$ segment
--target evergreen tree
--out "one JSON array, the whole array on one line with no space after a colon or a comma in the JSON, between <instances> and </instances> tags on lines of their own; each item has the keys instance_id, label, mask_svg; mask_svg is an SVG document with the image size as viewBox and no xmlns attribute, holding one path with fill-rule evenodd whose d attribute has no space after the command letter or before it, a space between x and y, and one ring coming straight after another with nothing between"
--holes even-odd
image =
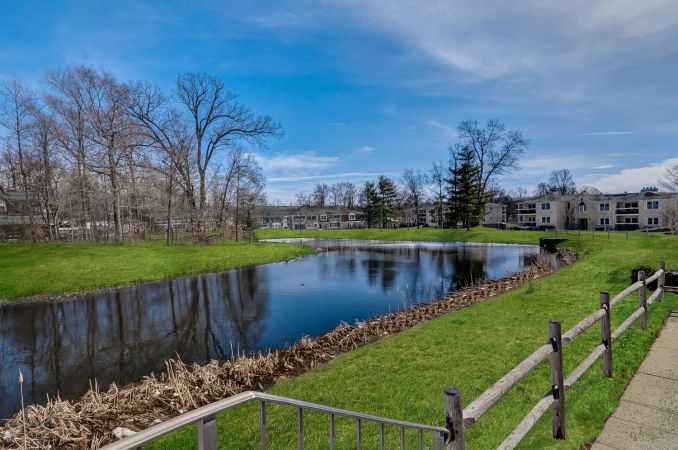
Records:
<instances>
[{"instance_id":1,"label":"evergreen tree","mask_svg":"<svg viewBox=\"0 0 678 450\"><path fill-rule=\"evenodd\" d=\"M377 184L378 194L378 203L379 219L381 220L383 229L388 227L389 219L393 215L394 206L397 196L397 190L394 182L389 178L383 175L381 175L378 180Z\"/></svg>"},{"instance_id":2,"label":"evergreen tree","mask_svg":"<svg viewBox=\"0 0 678 450\"><path fill-rule=\"evenodd\" d=\"M245 227L245 236L248 242L257 241L256 232L256 221L251 213L251 211L248 207L244 223Z\"/></svg>"},{"instance_id":3,"label":"evergreen tree","mask_svg":"<svg viewBox=\"0 0 678 450\"><path fill-rule=\"evenodd\" d=\"M468 231L471 226L479 223L484 206L484 194L481 190L482 183L478 182L483 174L475 161L473 151L469 146L457 147L453 152L451 165L449 169L450 173L450 177L448 181L448 203L451 213L451 223L455 224L461 221Z\"/></svg>"},{"instance_id":4,"label":"evergreen tree","mask_svg":"<svg viewBox=\"0 0 678 450\"><path fill-rule=\"evenodd\" d=\"M368 228L372 228L378 221L379 217L379 194L376 186L374 182L366 182L361 193L361 202L364 212Z\"/></svg>"}]
</instances>

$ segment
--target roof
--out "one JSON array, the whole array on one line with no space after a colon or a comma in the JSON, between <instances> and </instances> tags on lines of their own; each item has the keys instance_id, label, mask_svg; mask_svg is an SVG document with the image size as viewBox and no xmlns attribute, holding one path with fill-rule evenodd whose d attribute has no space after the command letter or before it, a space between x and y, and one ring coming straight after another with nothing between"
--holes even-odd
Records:
<instances>
[{"instance_id":1,"label":"roof","mask_svg":"<svg viewBox=\"0 0 678 450\"><path fill-rule=\"evenodd\" d=\"M583 199L591 201L602 201L619 199L620 200L635 200L658 199L665 199L678 198L678 193L646 191L645 192L631 193L599 194L558 195L535 196L521 201L523 202L536 201L570 201Z\"/></svg>"},{"instance_id":2,"label":"roof","mask_svg":"<svg viewBox=\"0 0 678 450\"><path fill-rule=\"evenodd\" d=\"M327 207L323 208L298 206L264 206L256 208L255 214L261 216L279 216L324 214L338 214L359 213L360 211L356 209L351 209L343 207Z\"/></svg>"}]
</instances>

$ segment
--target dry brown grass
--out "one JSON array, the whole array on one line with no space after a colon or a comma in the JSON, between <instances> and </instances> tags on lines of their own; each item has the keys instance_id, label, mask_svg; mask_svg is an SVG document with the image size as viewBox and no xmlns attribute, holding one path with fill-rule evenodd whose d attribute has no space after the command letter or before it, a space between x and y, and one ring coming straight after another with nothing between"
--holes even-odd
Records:
<instances>
[{"instance_id":1,"label":"dry brown grass","mask_svg":"<svg viewBox=\"0 0 678 450\"><path fill-rule=\"evenodd\" d=\"M330 360L340 354L426 321L509 291L527 282L547 275L556 268L554 262L541 259L539 264L528 271L495 281L475 284L444 298L398 312L351 324L343 323L330 332L318 338L305 337L292 346L279 351L190 366L178 360L171 360L166 363L166 371L159 376L146 377L139 383L120 388L113 384L104 392L95 385L80 399L74 402L53 398L44 406L32 405L10 419L1 430L4 448L53 449L98 448L112 439L111 431L120 426L135 430L141 430L159 422L212 402L244 391L266 389L282 378L293 376ZM575 256L571 253L563 253L560 258L567 264L574 262Z\"/></svg>"}]
</instances>

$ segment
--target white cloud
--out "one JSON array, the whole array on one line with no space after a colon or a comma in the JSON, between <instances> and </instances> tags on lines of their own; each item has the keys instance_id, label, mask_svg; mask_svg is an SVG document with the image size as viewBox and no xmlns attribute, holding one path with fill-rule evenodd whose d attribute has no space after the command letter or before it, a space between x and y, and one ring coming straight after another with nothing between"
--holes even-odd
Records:
<instances>
[{"instance_id":1,"label":"white cloud","mask_svg":"<svg viewBox=\"0 0 678 450\"><path fill-rule=\"evenodd\" d=\"M616 166L614 165L601 165L599 166L594 166L593 169L599 170L611 168Z\"/></svg>"},{"instance_id":2,"label":"white cloud","mask_svg":"<svg viewBox=\"0 0 678 450\"><path fill-rule=\"evenodd\" d=\"M473 0L436 0L425 2L414 0L337 0L333 3L352 10L356 19L365 22L369 27L394 36L420 54L426 55L440 63L485 78L549 71L556 74L563 68L571 68L593 62L624 64L624 56L637 57L643 53L666 54L672 50L671 46L656 45L678 24L678 3L667 0L622 0L608 3L577 0L556 3L530 0L519 3L496 0L479 3Z\"/></svg>"},{"instance_id":3,"label":"white cloud","mask_svg":"<svg viewBox=\"0 0 678 450\"><path fill-rule=\"evenodd\" d=\"M598 132L580 133L573 135L576 136L608 136L621 135L634 134L634 132L632 131L605 131L601 132Z\"/></svg>"},{"instance_id":4,"label":"white cloud","mask_svg":"<svg viewBox=\"0 0 678 450\"><path fill-rule=\"evenodd\" d=\"M613 193L639 191L642 187L649 186L656 186L659 180L662 176L666 168L674 165L678 165L678 158L672 158L658 163L654 163L643 167L624 169L615 174L603 175L597 180L590 183L604 192Z\"/></svg>"},{"instance_id":5,"label":"white cloud","mask_svg":"<svg viewBox=\"0 0 678 450\"><path fill-rule=\"evenodd\" d=\"M333 156L319 156L312 152L302 152L304 153L286 154L278 154L272 157L268 157L260 154L254 154L255 158L265 172L279 171L294 172L325 169L337 166L341 162L339 157Z\"/></svg>"},{"instance_id":6,"label":"white cloud","mask_svg":"<svg viewBox=\"0 0 678 450\"><path fill-rule=\"evenodd\" d=\"M294 176L272 177L267 180L274 183L281 183L305 181L324 180L332 180L346 178L351 178L354 180L363 180L376 177L380 175L393 175L393 173L375 172L345 172L341 173L335 173L318 175L300 176Z\"/></svg>"},{"instance_id":7,"label":"white cloud","mask_svg":"<svg viewBox=\"0 0 678 450\"><path fill-rule=\"evenodd\" d=\"M356 150L358 153L369 154L373 153L375 151L375 147L369 146L364 146L357 149Z\"/></svg>"}]
</instances>

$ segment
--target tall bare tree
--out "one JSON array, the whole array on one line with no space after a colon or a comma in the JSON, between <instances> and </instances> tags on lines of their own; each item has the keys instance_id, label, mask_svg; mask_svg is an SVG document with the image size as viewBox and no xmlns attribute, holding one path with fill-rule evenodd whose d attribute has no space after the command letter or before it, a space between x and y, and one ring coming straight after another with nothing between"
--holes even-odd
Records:
<instances>
[{"instance_id":1,"label":"tall bare tree","mask_svg":"<svg viewBox=\"0 0 678 450\"><path fill-rule=\"evenodd\" d=\"M405 198L407 203L414 207L415 211L415 220L417 228L419 227L419 219L418 221L420 205L424 198L425 193L426 177L419 169L415 170L410 168L405 170L402 175L402 183L404 188Z\"/></svg>"},{"instance_id":2,"label":"tall bare tree","mask_svg":"<svg viewBox=\"0 0 678 450\"><path fill-rule=\"evenodd\" d=\"M445 201L445 192L447 180L446 175L447 170L442 161L438 162L434 161L428 173L429 188L433 193L436 205L436 220L438 228L443 228L444 220L443 214Z\"/></svg>"},{"instance_id":3,"label":"tall bare tree","mask_svg":"<svg viewBox=\"0 0 678 450\"><path fill-rule=\"evenodd\" d=\"M25 195L26 204L30 210L29 185L29 179L26 144L31 125L35 99L33 94L22 78L17 75L13 75L0 82L0 125L8 130L10 134L10 146L16 150L22 187ZM34 221L32 211L27 211L30 225L34 225Z\"/></svg>"},{"instance_id":4,"label":"tall bare tree","mask_svg":"<svg viewBox=\"0 0 678 450\"><path fill-rule=\"evenodd\" d=\"M86 226L91 217L90 191L91 187L87 166L87 156L89 144L87 136L90 132L87 118L88 88L92 74L92 70L84 66L71 66L64 69L49 71L44 78L49 90L45 96L45 102L55 118L55 141L67 158L74 162L74 179L71 183L75 189L77 200L69 205L71 222L76 223L86 230Z\"/></svg>"},{"instance_id":5,"label":"tall bare tree","mask_svg":"<svg viewBox=\"0 0 678 450\"><path fill-rule=\"evenodd\" d=\"M462 121L458 126L459 139L458 148L467 147L473 151L475 162L480 171L478 191L481 196L486 193L491 182L496 176L508 173L519 168L518 161L529 146L529 142L519 129L507 130L504 124L495 119L489 119L485 126L480 126L477 120L470 120Z\"/></svg>"},{"instance_id":6,"label":"tall bare tree","mask_svg":"<svg viewBox=\"0 0 678 450\"><path fill-rule=\"evenodd\" d=\"M207 201L207 174L212 160L219 151L237 146L243 140L261 147L265 146L266 139L279 133L280 126L272 121L270 116L255 115L249 108L237 100L236 96L227 90L219 78L206 74L189 72L179 76L177 80L177 94L179 101L186 109L192 120L195 148L194 157L198 175L198 206L201 216Z\"/></svg>"}]
</instances>

